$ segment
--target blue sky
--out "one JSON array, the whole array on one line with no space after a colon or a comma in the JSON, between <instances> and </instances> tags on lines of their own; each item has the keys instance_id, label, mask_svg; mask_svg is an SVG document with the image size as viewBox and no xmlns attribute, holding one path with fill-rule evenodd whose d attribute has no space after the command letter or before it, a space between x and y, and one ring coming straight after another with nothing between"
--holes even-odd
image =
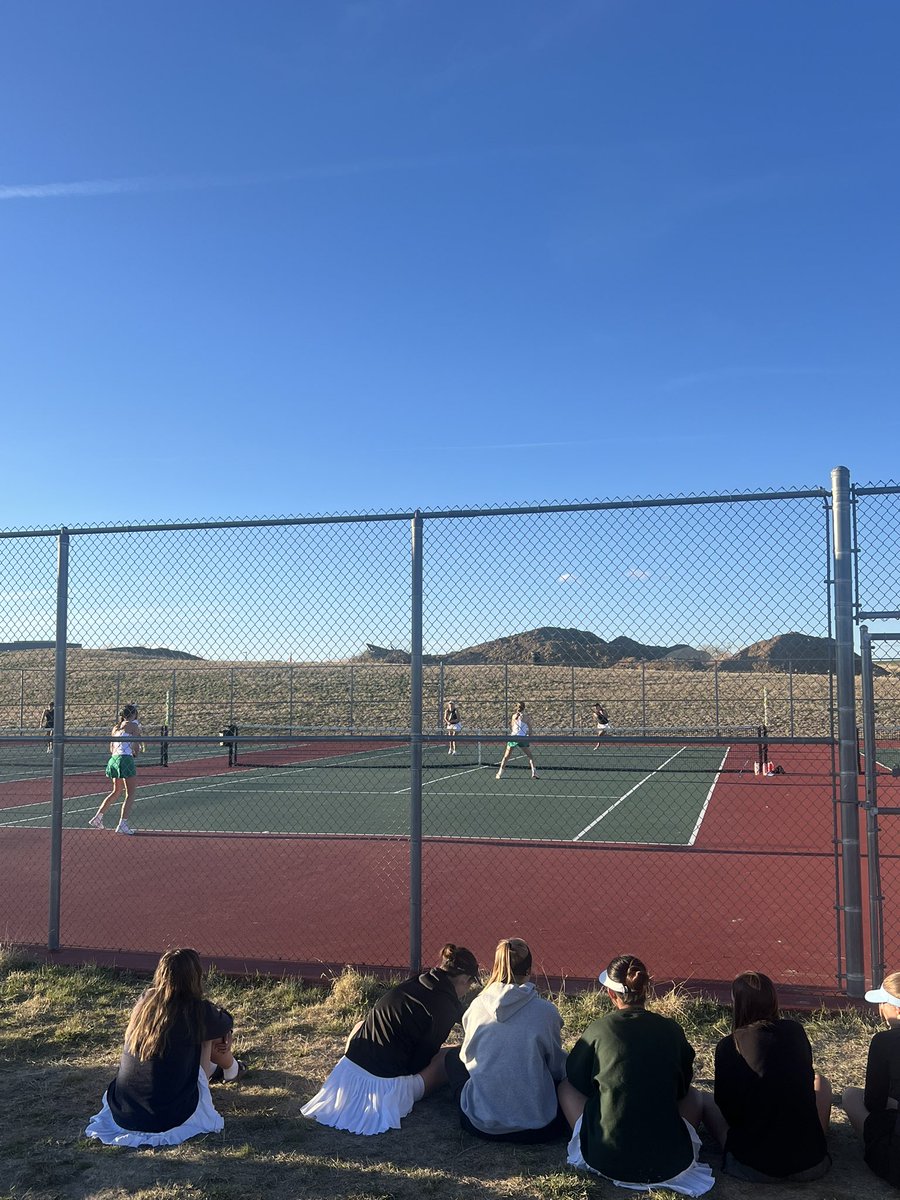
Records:
<instances>
[{"instance_id":1,"label":"blue sky","mask_svg":"<svg viewBox=\"0 0 900 1200\"><path fill-rule=\"evenodd\" d=\"M830 468L843 462L859 482L897 478L900 77L896 69L900 8L895 0L577 0L556 3L412 0L90 2L7 0L0 10L0 387L5 403L0 526L363 511L827 485Z\"/></svg>"}]
</instances>

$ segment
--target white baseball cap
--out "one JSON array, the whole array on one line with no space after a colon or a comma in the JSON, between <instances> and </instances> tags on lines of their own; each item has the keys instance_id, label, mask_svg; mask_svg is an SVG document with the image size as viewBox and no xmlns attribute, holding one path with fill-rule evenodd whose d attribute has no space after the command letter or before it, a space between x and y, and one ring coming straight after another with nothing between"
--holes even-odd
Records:
<instances>
[{"instance_id":1,"label":"white baseball cap","mask_svg":"<svg viewBox=\"0 0 900 1200\"><path fill-rule=\"evenodd\" d=\"M876 1004L885 1003L900 1007L900 998L889 993L883 986L882 987L865 992L865 1000L871 1003Z\"/></svg>"}]
</instances>

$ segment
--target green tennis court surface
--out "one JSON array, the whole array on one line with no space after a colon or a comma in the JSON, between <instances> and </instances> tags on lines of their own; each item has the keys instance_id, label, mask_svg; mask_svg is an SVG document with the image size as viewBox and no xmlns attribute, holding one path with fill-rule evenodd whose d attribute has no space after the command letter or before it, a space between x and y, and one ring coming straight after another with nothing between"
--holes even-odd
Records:
<instances>
[{"instance_id":1,"label":"green tennis court surface","mask_svg":"<svg viewBox=\"0 0 900 1200\"><path fill-rule=\"evenodd\" d=\"M732 747L720 741L713 745L603 746L598 750L532 743L539 776L532 780L525 758L516 751L501 780L494 777L502 745L461 745L458 756L448 755L444 746L426 746L422 779L424 836L576 842L609 842L692 845L722 772L752 771L753 747L744 745ZM222 755L207 759L193 778L178 778L178 766L140 770L132 824L141 832L406 836L409 829L410 790L409 749L405 744L347 754L334 747L323 755L320 742L285 751L249 744L242 747L239 766L229 770ZM95 786L85 775L68 781L63 823L66 828L84 828L105 790L99 770ZM0 827L41 828L49 823L49 788L30 803L17 804L3 784L6 805L0 812ZM68 795L77 781L79 795ZM87 836L104 836L88 828Z\"/></svg>"}]
</instances>

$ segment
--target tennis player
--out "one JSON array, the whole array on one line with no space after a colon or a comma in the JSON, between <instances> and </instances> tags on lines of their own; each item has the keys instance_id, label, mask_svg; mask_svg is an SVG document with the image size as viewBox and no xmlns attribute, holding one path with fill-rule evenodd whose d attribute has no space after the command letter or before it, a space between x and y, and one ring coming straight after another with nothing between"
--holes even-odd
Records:
<instances>
[{"instance_id":1,"label":"tennis player","mask_svg":"<svg viewBox=\"0 0 900 1200\"><path fill-rule=\"evenodd\" d=\"M137 707L133 704L126 704L122 709L117 722L111 732L112 739L109 746L110 755L105 774L113 783L112 789L103 799L97 812L88 822L93 828L100 829L104 828L103 816L107 809L122 795L122 806L115 832L130 835L136 833L127 820L134 802L136 790L136 772L135 757L144 749L141 740L143 732L138 717Z\"/></svg>"},{"instance_id":2,"label":"tennis player","mask_svg":"<svg viewBox=\"0 0 900 1200\"><path fill-rule=\"evenodd\" d=\"M535 762L530 748L529 737L531 723L524 701L519 701L512 718L510 737L508 741L496 775L497 780L501 778L506 764L513 750L517 748L523 752L529 761L532 779L537 777Z\"/></svg>"},{"instance_id":3,"label":"tennis player","mask_svg":"<svg viewBox=\"0 0 900 1200\"><path fill-rule=\"evenodd\" d=\"M593 705L593 711L596 727L597 736L600 740L609 728L609 717L607 711L599 702ZM599 749L601 743L599 739L594 748Z\"/></svg>"},{"instance_id":4,"label":"tennis player","mask_svg":"<svg viewBox=\"0 0 900 1200\"><path fill-rule=\"evenodd\" d=\"M387 991L351 1032L343 1055L316 1094L300 1110L323 1125L362 1135L373 1135L400 1128L402 1120L422 1097L447 1081L444 1040L463 1014L462 999L478 978L478 963L470 950L449 943L442 947L440 965Z\"/></svg>"},{"instance_id":5,"label":"tennis player","mask_svg":"<svg viewBox=\"0 0 900 1200\"><path fill-rule=\"evenodd\" d=\"M444 714L444 718L447 735L449 740L448 745L448 755L455 755L457 752L456 741L456 735L461 731L461 724L459 710L456 701L450 698L445 705Z\"/></svg>"}]
</instances>

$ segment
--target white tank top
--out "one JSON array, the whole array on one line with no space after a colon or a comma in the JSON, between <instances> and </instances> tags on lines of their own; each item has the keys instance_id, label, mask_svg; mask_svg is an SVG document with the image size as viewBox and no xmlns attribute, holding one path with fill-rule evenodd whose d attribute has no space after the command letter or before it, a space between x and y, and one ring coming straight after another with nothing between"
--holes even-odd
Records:
<instances>
[{"instance_id":1,"label":"white tank top","mask_svg":"<svg viewBox=\"0 0 900 1200\"><path fill-rule=\"evenodd\" d=\"M132 741L130 737L112 741L111 746L111 754L115 756L133 756ZM118 731L112 730L113 735Z\"/></svg>"}]
</instances>

